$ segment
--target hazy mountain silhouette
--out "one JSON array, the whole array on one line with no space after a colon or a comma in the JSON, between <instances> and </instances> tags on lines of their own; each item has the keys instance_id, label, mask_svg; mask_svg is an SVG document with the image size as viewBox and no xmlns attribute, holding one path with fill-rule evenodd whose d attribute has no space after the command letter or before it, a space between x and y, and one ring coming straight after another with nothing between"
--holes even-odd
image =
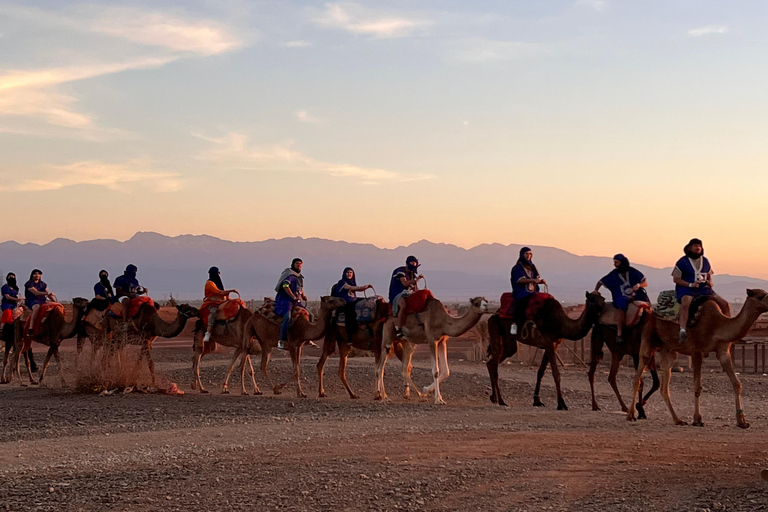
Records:
<instances>
[{"instance_id":1,"label":"hazy mountain silhouette","mask_svg":"<svg viewBox=\"0 0 768 512\"><path fill-rule=\"evenodd\" d=\"M45 271L43 278L62 300L77 296L90 297L100 269L107 268L113 281L130 262L139 266L139 279L155 298L167 298L170 293L181 299L201 298L208 268L213 265L220 266L225 287L238 287L245 298L260 298L271 295L280 273L295 256L303 258L307 293L312 299L326 293L339 278L344 267L351 266L356 269L358 284L372 283L379 294L386 296L391 270L403 264L409 253L419 257L429 287L443 300L462 301L482 294L493 301L510 288L509 273L518 256L520 245L483 244L470 249L423 240L405 247L382 249L370 244L359 244L315 238L288 238L251 242L232 242L205 235L168 237L154 232L138 232L128 241L96 240L77 242L60 238L43 245L8 242L0 243L0 270L3 276L9 271L15 272L22 284L35 266ZM609 257L578 256L557 248L533 246L537 266L550 285L550 292L565 302L582 302L585 291L593 289L597 280L613 267ZM716 275L716 290L729 299L743 299L747 287L768 289L768 281L740 276ZM659 269L636 264L647 276L652 300L661 290L672 288L670 268Z\"/></svg>"}]
</instances>

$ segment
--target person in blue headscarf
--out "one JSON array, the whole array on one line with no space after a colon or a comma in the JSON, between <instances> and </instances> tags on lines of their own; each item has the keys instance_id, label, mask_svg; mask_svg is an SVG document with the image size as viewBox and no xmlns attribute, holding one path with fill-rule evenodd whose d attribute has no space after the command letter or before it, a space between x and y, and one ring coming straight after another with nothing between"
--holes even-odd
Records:
<instances>
[{"instance_id":1,"label":"person in blue headscarf","mask_svg":"<svg viewBox=\"0 0 768 512\"><path fill-rule=\"evenodd\" d=\"M709 261L704 255L703 243L699 238L692 238L684 248L685 255L677 261L672 273L677 299L681 306L679 318L680 326L679 338L681 342L687 339L686 329L690 306L694 298L700 296L712 297L725 315L731 317L730 304L713 290L712 269Z\"/></svg>"},{"instance_id":2,"label":"person in blue headscarf","mask_svg":"<svg viewBox=\"0 0 768 512\"><path fill-rule=\"evenodd\" d=\"M511 282L514 305L514 321L511 327L510 331L513 335L517 334L518 324L525 322L525 307L517 307L521 300L531 296L539 292L539 285L547 283L540 275L535 265L532 260L532 250L528 247L522 247L519 252L519 257L516 263L512 268L511 273Z\"/></svg>"},{"instance_id":3,"label":"person in blue headscarf","mask_svg":"<svg viewBox=\"0 0 768 512\"><path fill-rule=\"evenodd\" d=\"M305 307L305 303L307 298L304 292L304 277L301 273L303 262L300 258L293 258L290 268L286 268L282 273L275 288L276 293L275 304L275 313L283 317L280 329L278 345L278 349L284 350L287 339L293 307L296 306Z\"/></svg>"},{"instance_id":4,"label":"person in blue headscarf","mask_svg":"<svg viewBox=\"0 0 768 512\"><path fill-rule=\"evenodd\" d=\"M357 286L355 272L351 267L346 267L343 272L340 280L331 288L331 296L341 298L347 302L342 309L344 313L345 325L346 331L350 339L358 329L357 316L355 308L355 304L359 299L355 293L373 288L371 284L361 286Z\"/></svg>"},{"instance_id":5,"label":"person in blue headscarf","mask_svg":"<svg viewBox=\"0 0 768 512\"><path fill-rule=\"evenodd\" d=\"M418 273L419 261L415 256L411 255L406 258L406 265L395 269L392 274L389 289L389 300L392 306L393 315L395 316L394 327L397 339L404 336L401 329L405 321L406 301L407 297L418 290L418 281L422 276Z\"/></svg>"},{"instance_id":6,"label":"person in blue headscarf","mask_svg":"<svg viewBox=\"0 0 768 512\"><path fill-rule=\"evenodd\" d=\"M137 268L134 264L129 264L122 275L117 277L114 283L115 293L115 301L122 304L122 312L123 320L127 322L128 316L128 304L131 299L141 295L146 295L149 291L140 285L137 279Z\"/></svg>"},{"instance_id":7,"label":"person in blue headscarf","mask_svg":"<svg viewBox=\"0 0 768 512\"><path fill-rule=\"evenodd\" d=\"M616 343L623 343L623 327L626 317L626 313L630 303L634 301L651 302L646 292L647 282L645 276L638 270L631 266L627 257L622 254L616 254L613 259L614 269L597 283L595 291L599 290L601 286L605 286L611 293L613 304L619 312L617 324L617 332Z\"/></svg>"}]
</instances>

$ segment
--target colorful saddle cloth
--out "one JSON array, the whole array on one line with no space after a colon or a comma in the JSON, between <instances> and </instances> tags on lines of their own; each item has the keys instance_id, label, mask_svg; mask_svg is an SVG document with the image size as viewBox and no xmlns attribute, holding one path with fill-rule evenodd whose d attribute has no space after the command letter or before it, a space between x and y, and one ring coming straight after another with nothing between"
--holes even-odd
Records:
<instances>
[{"instance_id":1,"label":"colorful saddle cloth","mask_svg":"<svg viewBox=\"0 0 768 512\"><path fill-rule=\"evenodd\" d=\"M373 322L376 319L377 305L379 301L383 302L383 298L378 296L363 299L356 302L355 307L356 318L358 324L364 324ZM336 324L340 326L344 326L346 320L344 311L342 309L337 310L336 319Z\"/></svg>"},{"instance_id":2,"label":"colorful saddle cloth","mask_svg":"<svg viewBox=\"0 0 768 512\"><path fill-rule=\"evenodd\" d=\"M423 312L426 307L427 300L434 297L430 290L418 290L406 298L406 314L415 314Z\"/></svg>"},{"instance_id":3,"label":"colorful saddle cloth","mask_svg":"<svg viewBox=\"0 0 768 512\"><path fill-rule=\"evenodd\" d=\"M138 313L141 307L145 304L149 304L155 307L155 302L150 297L144 296L131 298L128 304L128 317L131 318L135 317ZM121 303L117 302L110 305L107 311L113 316L122 318L123 307Z\"/></svg>"},{"instance_id":4,"label":"colorful saddle cloth","mask_svg":"<svg viewBox=\"0 0 768 512\"><path fill-rule=\"evenodd\" d=\"M221 321L230 322L237 316L241 308L247 308L245 302L239 299L231 299L217 305L217 310L215 319L215 323ZM208 326L209 312L212 304L203 304L200 310L200 317L206 330Z\"/></svg>"},{"instance_id":5,"label":"colorful saddle cloth","mask_svg":"<svg viewBox=\"0 0 768 512\"><path fill-rule=\"evenodd\" d=\"M554 299L554 297L547 293L535 293L527 299L520 299L528 301L526 308L526 320L534 320L536 316L543 307L548 299ZM511 292L506 292L502 294L500 301L501 304L497 312L502 318L514 318L514 302Z\"/></svg>"},{"instance_id":6,"label":"colorful saddle cloth","mask_svg":"<svg viewBox=\"0 0 768 512\"><path fill-rule=\"evenodd\" d=\"M65 314L65 310L63 304L56 302L46 302L40 306L40 309L35 322L34 326L30 326L30 324L32 317L28 317L25 322L24 333L28 333L31 327L33 330L33 335L36 336L40 334L43 321L47 319L53 310L58 310L63 317Z\"/></svg>"},{"instance_id":7,"label":"colorful saddle cloth","mask_svg":"<svg viewBox=\"0 0 768 512\"><path fill-rule=\"evenodd\" d=\"M274 299L265 296L263 305L256 311L267 318L274 323L278 325L282 324L282 317L274 312L275 307L275 303ZM304 317L307 321L311 321L311 316L308 310L299 306L294 306L292 312L291 325L300 317Z\"/></svg>"},{"instance_id":8,"label":"colorful saddle cloth","mask_svg":"<svg viewBox=\"0 0 768 512\"><path fill-rule=\"evenodd\" d=\"M497 311L498 315L503 318L512 318L514 311L514 303L513 296L512 292L506 292L501 295L500 302L500 306Z\"/></svg>"},{"instance_id":9,"label":"colorful saddle cloth","mask_svg":"<svg viewBox=\"0 0 768 512\"><path fill-rule=\"evenodd\" d=\"M660 292L657 303L653 308L654 315L664 320L677 321L679 316L680 309L680 305L677 301L674 289Z\"/></svg>"}]
</instances>

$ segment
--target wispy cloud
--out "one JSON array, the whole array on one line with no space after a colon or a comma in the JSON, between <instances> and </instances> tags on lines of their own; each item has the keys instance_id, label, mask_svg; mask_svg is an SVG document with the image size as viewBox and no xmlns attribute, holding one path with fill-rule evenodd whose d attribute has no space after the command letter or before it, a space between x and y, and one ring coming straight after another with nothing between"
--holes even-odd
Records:
<instances>
[{"instance_id":1,"label":"wispy cloud","mask_svg":"<svg viewBox=\"0 0 768 512\"><path fill-rule=\"evenodd\" d=\"M574 5L578 6L587 7L599 11L605 10L608 6L608 2L605 0L577 0Z\"/></svg>"},{"instance_id":2,"label":"wispy cloud","mask_svg":"<svg viewBox=\"0 0 768 512\"><path fill-rule=\"evenodd\" d=\"M690 36L697 37L714 34L725 34L729 30L727 26L715 25L710 25L689 30L688 33Z\"/></svg>"},{"instance_id":3,"label":"wispy cloud","mask_svg":"<svg viewBox=\"0 0 768 512\"><path fill-rule=\"evenodd\" d=\"M323 119L311 115L308 111L304 110L298 110L296 113L296 117L300 122L314 124L321 124L325 122Z\"/></svg>"},{"instance_id":4,"label":"wispy cloud","mask_svg":"<svg viewBox=\"0 0 768 512\"><path fill-rule=\"evenodd\" d=\"M145 191L158 192L167 192L179 190L181 186L179 173L163 172L152 169L148 162L141 160L135 160L124 164L111 164L95 161L85 161L59 166L50 166L42 169L41 176L24 180L9 188L18 191L41 191L54 190L81 185L101 186L113 190L130 190L131 186L140 184Z\"/></svg>"},{"instance_id":5,"label":"wispy cloud","mask_svg":"<svg viewBox=\"0 0 768 512\"><path fill-rule=\"evenodd\" d=\"M547 51L544 47L538 44L514 41L503 41L477 38L472 39L465 39L447 44L448 51L447 56L448 60L455 63L486 63L524 59L545 55Z\"/></svg>"},{"instance_id":6,"label":"wispy cloud","mask_svg":"<svg viewBox=\"0 0 768 512\"><path fill-rule=\"evenodd\" d=\"M312 43L304 40L295 40L293 41L288 41L281 44L281 46L285 47L286 48L303 48L307 47L312 46Z\"/></svg>"},{"instance_id":7,"label":"wispy cloud","mask_svg":"<svg viewBox=\"0 0 768 512\"><path fill-rule=\"evenodd\" d=\"M420 19L409 17L385 14L368 10L358 3L325 3L325 9L315 17L315 22L320 26L344 30L350 33L368 35L381 38L403 37L411 34L415 31L423 29L433 24L431 20Z\"/></svg>"},{"instance_id":8,"label":"wispy cloud","mask_svg":"<svg viewBox=\"0 0 768 512\"><path fill-rule=\"evenodd\" d=\"M361 167L353 165L325 162L308 157L286 145L274 145L270 147L259 147L251 146L246 136L238 133L230 133L222 137L210 137L199 134L192 134L196 137L212 143L214 147L201 153L198 158L209 162L225 169L236 169L269 172L295 172L318 173L340 178L353 178L372 185L391 182L404 182L431 179L433 175L418 173L404 173L375 168Z\"/></svg>"}]
</instances>

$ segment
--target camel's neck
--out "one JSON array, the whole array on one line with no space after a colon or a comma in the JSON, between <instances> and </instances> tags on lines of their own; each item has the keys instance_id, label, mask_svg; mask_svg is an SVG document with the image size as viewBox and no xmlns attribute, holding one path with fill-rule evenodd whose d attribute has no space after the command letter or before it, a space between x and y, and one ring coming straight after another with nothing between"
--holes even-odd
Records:
<instances>
[{"instance_id":1,"label":"camel's neck","mask_svg":"<svg viewBox=\"0 0 768 512\"><path fill-rule=\"evenodd\" d=\"M560 326L560 337L570 340L578 340L584 338L588 333L592 326L593 315L589 304L587 304L579 317L575 319L570 318L562 307L557 316L559 316L558 322Z\"/></svg>"},{"instance_id":2,"label":"camel's neck","mask_svg":"<svg viewBox=\"0 0 768 512\"><path fill-rule=\"evenodd\" d=\"M442 322L444 334L453 337L458 337L465 333L477 324L482 316L481 312L475 310L475 308L471 308L463 315L459 317L455 317L448 314L443 305L436 299L433 303L435 304L434 309L438 315L443 316Z\"/></svg>"},{"instance_id":3,"label":"camel's neck","mask_svg":"<svg viewBox=\"0 0 768 512\"><path fill-rule=\"evenodd\" d=\"M188 319L189 318L178 312L176 318L170 323L164 321L156 312L154 316L155 330L155 334L167 338L177 337L183 330Z\"/></svg>"},{"instance_id":4,"label":"camel's neck","mask_svg":"<svg viewBox=\"0 0 768 512\"><path fill-rule=\"evenodd\" d=\"M321 309L318 319L313 323L309 323L308 327L304 333L304 340L316 340L322 338L325 334L326 328L330 322L332 311L331 309Z\"/></svg>"},{"instance_id":5,"label":"camel's neck","mask_svg":"<svg viewBox=\"0 0 768 512\"><path fill-rule=\"evenodd\" d=\"M764 310L760 307L761 303L757 300L747 299L738 314L734 317L730 318L723 315L724 320L718 330L718 337L731 340L738 340L742 338L747 334Z\"/></svg>"},{"instance_id":6,"label":"camel's neck","mask_svg":"<svg viewBox=\"0 0 768 512\"><path fill-rule=\"evenodd\" d=\"M73 307L73 317L70 321L63 324L60 336L60 339L67 339L73 337L77 333L78 327L83 316L84 310L78 307Z\"/></svg>"}]
</instances>

